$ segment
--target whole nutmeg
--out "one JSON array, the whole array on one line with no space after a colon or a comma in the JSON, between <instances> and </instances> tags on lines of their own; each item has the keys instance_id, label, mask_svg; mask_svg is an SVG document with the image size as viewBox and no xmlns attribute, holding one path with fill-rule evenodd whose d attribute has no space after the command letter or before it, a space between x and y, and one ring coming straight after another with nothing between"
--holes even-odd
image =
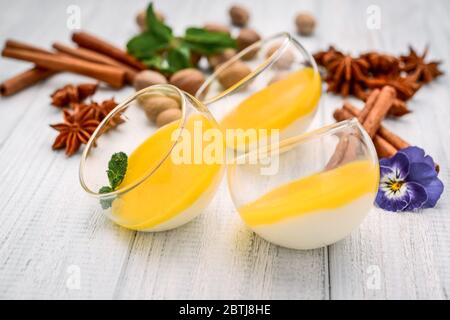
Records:
<instances>
[{"instance_id":1,"label":"whole nutmeg","mask_svg":"<svg viewBox=\"0 0 450 320\"><path fill-rule=\"evenodd\" d=\"M135 77L133 83L133 85L136 91L138 91L149 86L157 84L163 84L167 83L167 80L164 75L156 71L150 70L146 70L139 72Z\"/></svg>"},{"instance_id":2,"label":"whole nutmeg","mask_svg":"<svg viewBox=\"0 0 450 320\"><path fill-rule=\"evenodd\" d=\"M180 109L180 103L175 99L167 96L161 95L147 95L139 98L140 106L144 109L147 116L151 121L156 121L157 116L162 112L169 109Z\"/></svg>"},{"instance_id":3,"label":"whole nutmeg","mask_svg":"<svg viewBox=\"0 0 450 320\"><path fill-rule=\"evenodd\" d=\"M314 31L316 23L315 18L310 14L305 12L301 12L303 13L300 13L296 16L295 21L297 28L297 32L302 35L307 36L311 35Z\"/></svg>"},{"instance_id":4,"label":"whole nutmeg","mask_svg":"<svg viewBox=\"0 0 450 320\"><path fill-rule=\"evenodd\" d=\"M239 51L241 51L249 46L253 44L261 39L260 35L254 30L249 28L244 28L240 30L240 31L236 41L237 41L237 46ZM257 53L259 48L255 48L250 51L243 56L242 55L242 59L247 60L252 59Z\"/></svg>"},{"instance_id":5,"label":"whole nutmeg","mask_svg":"<svg viewBox=\"0 0 450 320\"><path fill-rule=\"evenodd\" d=\"M193 95L196 93L205 80L204 76L202 72L196 69L192 68L187 68L189 69L184 69L177 72L172 75L170 79L170 83L174 85L180 89L185 91Z\"/></svg>"},{"instance_id":6,"label":"whole nutmeg","mask_svg":"<svg viewBox=\"0 0 450 320\"><path fill-rule=\"evenodd\" d=\"M156 123L157 127L161 127L165 125L181 118L182 117L182 113L180 109L168 109L163 111L158 115L156 119Z\"/></svg>"},{"instance_id":7,"label":"whole nutmeg","mask_svg":"<svg viewBox=\"0 0 450 320\"><path fill-rule=\"evenodd\" d=\"M204 29L211 32L217 32L230 33L230 29L228 26L217 23L207 23L204 25Z\"/></svg>"},{"instance_id":8,"label":"whole nutmeg","mask_svg":"<svg viewBox=\"0 0 450 320\"><path fill-rule=\"evenodd\" d=\"M143 10L139 12L136 17L136 22L138 25L141 31L145 31L147 30L146 11L147 10ZM155 14L158 20L163 21L165 20L165 18L163 14L157 11L155 11Z\"/></svg>"},{"instance_id":9,"label":"whole nutmeg","mask_svg":"<svg viewBox=\"0 0 450 320\"><path fill-rule=\"evenodd\" d=\"M231 20L232 24L239 27L243 27L246 26L249 20L250 15L248 10L244 7L238 5L234 5L229 9L229 13Z\"/></svg>"},{"instance_id":10,"label":"whole nutmeg","mask_svg":"<svg viewBox=\"0 0 450 320\"><path fill-rule=\"evenodd\" d=\"M295 56L291 48L286 48L277 59L273 64L276 68L281 69L287 69L291 66L295 59ZM266 53L266 58L268 58L272 56L277 50L279 50L280 46L279 44L275 44L269 48Z\"/></svg>"},{"instance_id":11,"label":"whole nutmeg","mask_svg":"<svg viewBox=\"0 0 450 320\"><path fill-rule=\"evenodd\" d=\"M251 69L242 61L236 61L226 68L219 73L217 77L219 82L226 90L238 82L251 73Z\"/></svg>"},{"instance_id":12,"label":"whole nutmeg","mask_svg":"<svg viewBox=\"0 0 450 320\"><path fill-rule=\"evenodd\" d=\"M222 53L214 54L208 57L208 62L209 64L213 69L217 67L221 64L227 61L237 54L235 49L227 48L229 49L225 49Z\"/></svg>"}]
</instances>

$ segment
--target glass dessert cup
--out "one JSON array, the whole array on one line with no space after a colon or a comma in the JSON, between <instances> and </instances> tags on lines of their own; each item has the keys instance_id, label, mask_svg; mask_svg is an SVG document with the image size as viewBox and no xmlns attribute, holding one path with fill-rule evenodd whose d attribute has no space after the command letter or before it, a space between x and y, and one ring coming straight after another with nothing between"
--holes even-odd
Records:
<instances>
[{"instance_id":1,"label":"glass dessert cup","mask_svg":"<svg viewBox=\"0 0 450 320\"><path fill-rule=\"evenodd\" d=\"M280 130L279 134L283 139L305 132L313 119L319 103L321 92L321 81L317 66L312 56L300 43L287 33L281 33L254 43L218 66L214 72L197 91L196 95L208 108L218 122L222 130L229 129L251 129ZM227 141L228 147L231 142Z\"/></svg>"},{"instance_id":2,"label":"glass dessert cup","mask_svg":"<svg viewBox=\"0 0 450 320\"><path fill-rule=\"evenodd\" d=\"M259 156L254 150L243 155L228 166L227 174L229 191L235 206L246 225L257 234L268 241L281 246L296 249L313 249L329 245L342 239L360 224L371 209L378 189L379 177L378 159L372 141L360 124L354 119L328 126L306 134L282 140L278 145L268 145L265 151L259 150Z\"/></svg>"},{"instance_id":3,"label":"glass dessert cup","mask_svg":"<svg viewBox=\"0 0 450 320\"><path fill-rule=\"evenodd\" d=\"M192 157L198 153L202 155L206 144L194 142L194 130L218 129L218 125L205 106L195 98L171 85L155 85L137 92L116 107L101 123L91 137L82 156L79 173L80 183L86 192L97 199L102 212L116 223L126 228L141 231L162 231L172 229L187 223L199 215L213 197L223 174L223 165L220 160L211 162L198 161ZM126 173L122 181L112 192L100 193L100 188L111 184L106 171L112 155L123 151L128 157ZM161 127L155 125L155 114L175 103L180 117L161 126L159 115L156 121Z\"/></svg>"}]
</instances>

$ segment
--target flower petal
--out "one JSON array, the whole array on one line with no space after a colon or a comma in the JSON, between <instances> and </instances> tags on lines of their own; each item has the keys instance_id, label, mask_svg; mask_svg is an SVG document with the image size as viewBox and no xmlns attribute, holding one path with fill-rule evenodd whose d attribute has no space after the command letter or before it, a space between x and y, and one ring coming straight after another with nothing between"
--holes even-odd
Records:
<instances>
[{"instance_id":1,"label":"flower petal","mask_svg":"<svg viewBox=\"0 0 450 320\"><path fill-rule=\"evenodd\" d=\"M391 199L387 198L383 192L379 191L378 193L375 201L378 206L383 209L388 211L397 212L402 211L407 207L408 207L410 199L409 198L409 194L407 193L406 192L404 197L399 199Z\"/></svg>"},{"instance_id":2,"label":"flower petal","mask_svg":"<svg viewBox=\"0 0 450 320\"><path fill-rule=\"evenodd\" d=\"M421 163L415 162L417 163L412 163L410 166L410 170L408 178L408 181L414 181L418 183L423 186L426 186L432 182L437 177L437 173L434 167L435 166L431 167L427 164L425 163Z\"/></svg>"},{"instance_id":3,"label":"flower petal","mask_svg":"<svg viewBox=\"0 0 450 320\"><path fill-rule=\"evenodd\" d=\"M390 158L384 158L380 160L380 166L387 167L391 168L395 173L397 179L404 180L405 180L409 173L410 162L406 154L398 152L392 157Z\"/></svg>"},{"instance_id":4,"label":"flower petal","mask_svg":"<svg viewBox=\"0 0 450 320\"><path fill-rule=\"evenodd\" d=\"M435 206L440 197L443 192L444 188L444 186L441 180L440 180L436 177L432 182L425 187L425 188L428 198L426 202L423 206L423 208L431 208Z\"/></svg>"},{"instance_id":5,"label":"flower petal","mask_svg":"<svg viewBox=\"0 0 450 320\"><path fill-rule=\"evenodd\" d=\"M418 147L414 146L411 146L400 150L399 153L402 153L406 155L410 161L410 163L425 163L432 168L434 168L434 163L433 159L429 156L425 156L425 151L422 149Z\"/></svg>"},{"instance_id":6,"label":"flower petal","mask_svg":"<svg viewBox=\"0 0 450 320\"><path fill-rule=\"evenodd\" d=\"M406 183L405 183L407 191L407 192L410 196L410 202L407 208L405 208L405 211L412 211L417 209L421 209L428 199L428 197L424 187L419 184L415 182L408 182Z\"/></svg>"}]
</instances>

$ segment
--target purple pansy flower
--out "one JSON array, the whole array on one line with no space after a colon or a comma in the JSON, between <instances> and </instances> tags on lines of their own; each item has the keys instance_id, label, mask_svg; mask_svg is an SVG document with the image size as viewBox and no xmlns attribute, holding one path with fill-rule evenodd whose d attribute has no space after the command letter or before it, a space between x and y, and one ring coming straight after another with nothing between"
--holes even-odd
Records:
<instances>
[{"instance_id":1,"label":"purple pansy flower","mask_svg":"<svg viewBox=\"0 0 450 320\"><path fill-rule=\"evenodd\" d=\"M438 179L433 159L424 152L421 148L415 147L409 147L398 151L392 158L385 158L380 160L380 185L375 202L381 208L390 211L413 211L418 209L434 207L442 193L444 188L443 183Z\"/></svg>"}]
</instances>

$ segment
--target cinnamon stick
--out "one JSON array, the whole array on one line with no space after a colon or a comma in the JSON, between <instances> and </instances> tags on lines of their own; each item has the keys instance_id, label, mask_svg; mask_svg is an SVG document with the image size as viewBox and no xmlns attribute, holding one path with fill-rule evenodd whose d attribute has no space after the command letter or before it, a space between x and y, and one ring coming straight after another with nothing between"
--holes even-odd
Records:
<instances>
[{"instance_id":1,"label":"cinnamon stick","mask_svg":"<svg viewBox=\"0 0 450 320\"><path fill-rule=\"evenodd\" d=\"M374 139L373 137L373 142L379 158L388 158L393 156L398 150L391 144L386 140L379 135L375 135Z\"/></svg>"},{"instance_id":2,"label":"cinnamon stick","mask_svg":"<svg viewBox=\"0 0 450 320\"><path fill-rule=\"evenodd\" d=\"M122 70L116 67L95 63L71 57L60 55L44 53L7 47L2 52L2 56L28 61L32 62L41 67L56 71L69 71L91 77L105 82L114 87L119 88L123 86L125 78L125 72Z\"/></svg>"},{"instance_id":3,"label":"cinnamon stick","mask_svg":"<svg viewBox=\"0 0 450 320\"><path fill-rule=\"evenodd\" d=\"M385 157L390 157L394 155L397 151L398 150L383 138L377 135L376 134L377 139L373 138L374 145L377 151L377 153L380 158ZM350 119L356 117L346 109L341 108L343 109L336 109L333 115L336 121L342 121Z\"/></svg>"},{"instance_id":4,"label":"cinnamon stick","mask_svg":"<svg viewBox=\"0 0 450 320\"><path fill-rule=\"evenodd\" d=\"M125 72L126 81L131 84L132 84L135 77L138 71L134 68L113 59L103 54L84 48L74 48L57 42L53 44L53 48L62 53L68 54L68 55L88 61L94 62L98 63L117 67L124 70Z\"/></svg>"},{"instance_id":5,"label":"cinnamon stick","mask_svg":"<svg viewBox=\"0 0 450 320\"><path fill-rule=\"evenodd\" d=\"M370 137L373 138L378 130L380 126L382 121L388 112L393 103L396 96L396 92L395 89L389 86L384 86L381 90L374 104L363 123L363 125Z\"/></svg>"},{"instance_id":6,"label":"cinnamon stick","mask_svg":"<svg viewBox=\"0 0 450 320\"><path fill-rule=\"evenodd\" d=\"M14 94L30 86L51 76L56 73L56 71L52 71L44 68L36 66L18 74L6 80L0 84L0 94L3 96L9 96ZM49 51L26 43L16 40L12 39L8 39L5 43L5 47L28 50L36 52L45 53L50 53Z\"/></svg>"},{"instance_id":7,"label":"cinnamon stick","mask_svg":"<svg viewBox=\"0 0 450 320\"><path fill-rule=\"evenodd\" d=\"M124 51L95 36L85 32L74 32L71 39L81 47L95 51L104 54L139 70L143 70L147 69L145 65L141 62L135 58Z\"/></svg>"},{"instance_id":8,"label":"cinnamon stick","mask_svg":"<svg viewBox=\"0 0 450 320\"><path fill-rule=\"evenodd\" d=\"M327 170L333 169L339 165L344 157L346 151L348 146L349 140L347 136L342 136L344 137L340 137L338 144L336 146L335 151L331 157L330 158L325 168Z\"/></svg>"},{"instance_id":9,"label":"cinnamon stick","mask_svg":"<svg viewBox=\"0 0 450 320\"><path fill-rule=\"evenodd\" d=\"M56 73L56 71L34 67L23 72L11 78L6 80L0 84L0 94L3 96L9 96L22 90L34 84L47 78Z\"/></svg>"},{"instance_id":10,"label":"cinnamon stick","mask_svg":"<svg viewBox=\"0 0 450 320\"><path fill-rule=\"evenodd\" d=\"M372 109L375 104L375 103L378 98L380 91L379 89L374 89L368 97L365 104L364 108L362 109L360 113L357 117L359 122L362 124L363 124L367 117L369 113Z\"/></svg>"},{"instance_id":11,"label":"cinnamon stick","mask_svg":"<svg viewBox=\"0 0 450 320\"><path fill-rule=\"evenodd\" d=\"M51 54L51 52L47 50L27 43L12 39L8 39L5 43L5 48L9 48L22 49L30 51L38 52L42 53Z\"/></svg>"},{"instance_id":12,"label":"cinnamon stick","mask_svg":"<svg viewBox=\"0 0 450 320\"><path fill-rule=\"evenodd\" d=\"M410 144L391 131L386 128L382 126L381 125L377 132L377 135L385 140L394 147L398 150L408 147ZM343 108L349 112L352 116L357 117L361 114L362 110L361 110L347 102L345 102L343 106Z\"/></svg>"}]
</instances>

